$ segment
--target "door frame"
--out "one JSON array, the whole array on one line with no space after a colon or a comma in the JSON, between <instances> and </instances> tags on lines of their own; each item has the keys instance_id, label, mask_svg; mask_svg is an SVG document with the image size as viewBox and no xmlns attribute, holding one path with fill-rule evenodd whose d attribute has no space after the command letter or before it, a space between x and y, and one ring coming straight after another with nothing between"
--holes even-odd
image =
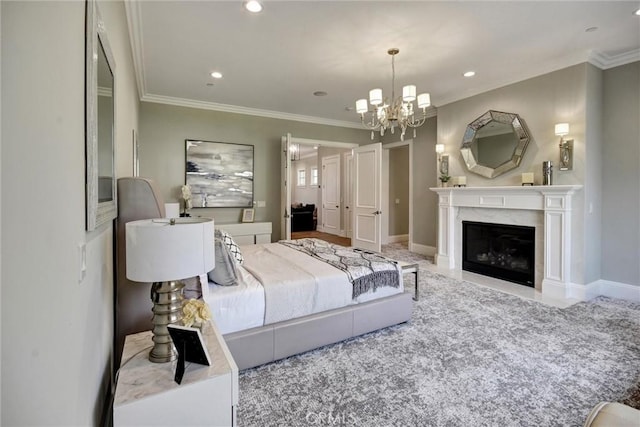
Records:
<instances>
[{"instance_id":1,"label":"door frame","mask_svg":"<svg viewBox=\"0 0 640 427\"><path fill-rule=\"evenodd\" d=\"M358 147L360 144L336 141L311 139L294 137L289 133L281 138L285 141L284 143L287 147L291 144L314 145L325 147L352 149ZM288 199L290 206L291 195L291 185L285 185L286 174L291 170L291 159L289 155L283 155L281 158L283 163L281 169L285 171L281 180L281 212L283 216L289 216L290 207L286 205ZM290 238L291 229L290 221L283 220L282 222L280 234L282 239L286 239L287 234Z\"/></svg>"},{"instance_id":2,"label":"door frame","mask_svg":"<svg viewBox=\"0 0 640 427\"><path fill-rule=\"evenodd\" d=\"M413 225L414 221L413 218L414 214L413 209L414 208L413 193L413 139L409 139L407 140L390 143L382 145L383 152L388 154L388 150L403 146L409 146L409 224L409 235L408 248L411 252L413 245ZM388 189L389 185L388 167L385 171L383 166L383 182L386 182L387 192L386 196L383 193L383 198L388 199ZM382 239L383 242L388 242L388 225L386 228L386 235L383 234ZM388 216L386 220L388 221ZM387 210L388 212L388 205Z\"/></svg>"}]
</instances>

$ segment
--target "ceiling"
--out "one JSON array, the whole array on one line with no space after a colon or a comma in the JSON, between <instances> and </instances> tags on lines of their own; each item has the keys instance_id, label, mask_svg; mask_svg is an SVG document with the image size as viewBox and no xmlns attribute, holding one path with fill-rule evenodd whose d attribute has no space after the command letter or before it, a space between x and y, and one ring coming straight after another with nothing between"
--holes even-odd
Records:
<instances>
[{"instance_id":1,"label":"ceiling","mask_svg":"<svg viewBox=\"0 0 640 427\"><path fill-rule=\"evenodd\" d=\"M436 107L492 89L586 61L605 69L640 59L640 17L633 14L640 6L639 1L496 1L492 2L478 1L263 1L264 11L253 15L242 8L242 1L164 1L125 1L140 96L142 100L318 123L358 127L359 117L353 110L356 99L368 97L369 89L381 87L386 97L391 93L391 59L386 50L395 47L401 49L395 60L397 96L405 84L416 84L419 92L430 92L432 104ZM223 79L214 79L209 75L214 70L223 73ZM471 70L477 72L473 78L463 78L462 73ZM325 91L327 96L314 96L315 91Z\"/></svg>"}]
</instances>

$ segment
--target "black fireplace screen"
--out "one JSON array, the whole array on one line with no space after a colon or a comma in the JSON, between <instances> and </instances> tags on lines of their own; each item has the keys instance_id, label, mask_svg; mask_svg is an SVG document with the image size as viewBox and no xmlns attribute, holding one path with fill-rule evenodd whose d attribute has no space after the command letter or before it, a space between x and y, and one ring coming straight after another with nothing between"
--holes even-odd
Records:
<instances>
[{"instance_id":1,"label":"black fireplace screen","mask_svg":"<svg viewBox=\"0 0 640 427\"><path fill-rule=\"evenodd\" d=\"M469 271L509 281L528 286L534 287L535 247L535 227L519 226L463 221L462 225L463 231L463 253L462 266L463 270Z\"/></svg>"}]
</instances>

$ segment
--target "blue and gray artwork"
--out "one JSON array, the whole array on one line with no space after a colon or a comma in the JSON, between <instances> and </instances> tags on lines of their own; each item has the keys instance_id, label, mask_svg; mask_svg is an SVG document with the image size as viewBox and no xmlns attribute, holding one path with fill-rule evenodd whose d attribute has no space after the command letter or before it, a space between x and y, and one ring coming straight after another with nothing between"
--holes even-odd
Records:
<instances>
[{"instance_id":1,"label":"blue and gray artwork","mask_svg":"<svg viewBox=\"0 0 640 427\"><path fill-rule=\"evenodd\" d=\"M193 207L242 207L249 208L253 207L253 161L254 145L249 145L187 140L186 145L186 184L191 186Z\"/></svg>"}]
</instances>

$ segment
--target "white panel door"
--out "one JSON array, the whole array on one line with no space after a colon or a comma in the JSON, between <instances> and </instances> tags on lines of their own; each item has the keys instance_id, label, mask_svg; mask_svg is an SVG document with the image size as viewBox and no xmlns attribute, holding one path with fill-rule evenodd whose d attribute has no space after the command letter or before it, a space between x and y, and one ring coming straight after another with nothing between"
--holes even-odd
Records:
<instances>
[{"instance_id":1,"label":"white panel door","mask_svg":"<svg viewBox=\"0 0 640 427\"><path fill-rule=\"evenodd\" d=\"M354 148L354 174L355 178L353 208L353 227L352 246L379 252L381 251L381 221L382 217L381 204L381 189L382 143L376 143Z\"/></svg>"},{"instance_id":2,"label":"white panel door","mask_svg":"<svg viewBox=\"0 0 640 427\"><path fill-rule=\"evenodd\" d=\"M322 157L322 227L324 232L332 234L339 235L340 233L340 155L334 155L336 156Z\"/></svg>"},{"instance_id":3,"label":"white panel door","mask_svg":"<svg viewBox=\"0 0 640 427\"><path fill-rule=\"evenodd\" d=\"M281 176L281 181L282 185L281 190L281 239L291 240L291 229L290 224L291 220L290 216L291 198L291 185L290 181L291 159L290 153L291 135L289 132L286 136L282 137Z\"/></svg>"},{"instance_id":4,"label":"white panel door","mask_svg":"<svg viewBox=\"0 0 640 427\"><path fill-rule=\"evenodd\" d=\"M343 218L343 223L346 237L352 237L352 220L353 188L353 153L344 153L344 170L345 174L344 179L345 182L343 200L344 211Z\"/></svg>"}]
</instances>

